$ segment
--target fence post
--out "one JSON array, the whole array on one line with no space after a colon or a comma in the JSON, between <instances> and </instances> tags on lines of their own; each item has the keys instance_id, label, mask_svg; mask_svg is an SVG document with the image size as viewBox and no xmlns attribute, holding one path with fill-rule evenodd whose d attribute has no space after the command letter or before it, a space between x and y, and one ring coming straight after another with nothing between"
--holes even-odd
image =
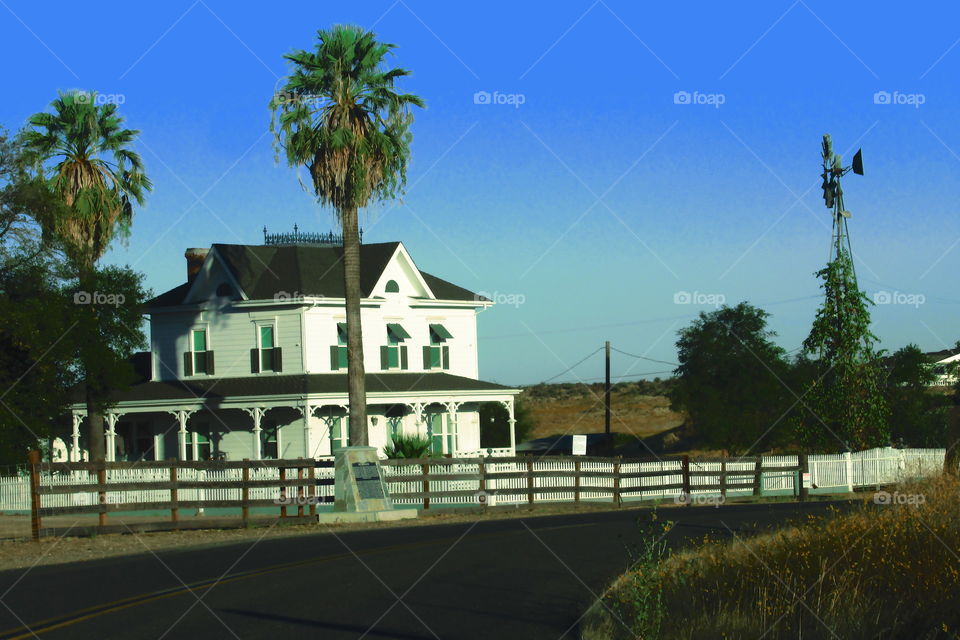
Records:
<instances>
[{"instance_id":1,"label":"fence post","mask_svg":"<svg viewBox=\"0 0 960 640\"><path fill-rule=\"evenodd\" d=\"M809 489L805 486L804 477L809 471L808 455L804 453L798 456L799 467L798 478L798 493L799 501L803 502L807 500L808 498Z\"/></svg>"},{"instance_id":2,"label":"fence post","mask_svg":"<svg viewBox=\"0 0 960 640\"><path fill-rule=\"evenodd\" d=\"M756 456L755 461L753 481L752 494L754 497L758 497L762 495L762 456Z\"/></svg>"},{"instance_id":3,"label":"fence post","mask_svg":"<svg viewBox=\"0 0 960 640\"><path fill-rule=\"evenodd\" d=\"M622 506L621 487L621 480L620 476L621 470L622 456L619 456L614 464L614 491L613 495L614 501L617 507Z\"/></svg>"},{"instance_id":4,"label":"fence post","mask_svg":"<svg viewBox=\"0 0 960 640\"><path fill-rule=\"evenodd\" d=\"M579 458L574 460L574 499L575 503L580 503L581 468L581 462Z\"/></svg>"},{"instance_id":5,"label":"fence post","mask_svg":"<svg viewBox=\"0 0 960 640\"><path fill-rule=\"evenodd\" d=\"M248 524L249 514L249 488L248 484L250 479L250 467L245 465L242 470L242 478L243 486L241 491L242 509L242 520L245 527ZM244 464L249 462L249 458L244 458L243 460Z\"/></svg>"},{"instance_id":6,"label":"fence post","mask_svg":"<svg viewBox=\"0 0 960 640\"><path fill-rule=\"evenodd\" d=\"M478 485L479 491L483 498L483 505L484 509L489 506L489 497L486 493L486 486L485 463L484 458L480 457L478 464L479 481Z\"/></svg>"},{"instance_id":7,"label":"fence post","mask_svg":"<svg viewBox=\"0 0 960 640\"><path fill-rule=\"evenodd\" d=\"M691 486L690 479L690 460L688 455L684 455L681 460L682 478L682 492L687 506L691 506L692 502L690 499Z\"/></svg>"},{"instance_id":8,"label":"fence post","mask_svg":"<svg viewBox=\"0 0 960 640\"><path fill-rule=\"evenodd\" d=\"M98 494L99 505L98 524L101 527L105 526L107 518L106 509L106 499L107 501L106 491L100 490ZM98 461L99 468L97 470L97 483L101 485L106 485L106 461Z\"/></svg>"},{"instance_id":9,"label":"fence post","mask_svg":"<svg viewBox=\"0 0 960 640\"><path fill-rule=\"evenodd\" d=\"M281 518L287 518L287 491L285 485L281 484L280 490L281 514ZM282 484L286 479L286 467L279 467L279 478Z\"/></svg>"},{"instance_id":10,"label":"fence post","mask_svg":"<svg viewBox=\"0 0 960 640\"><path fill-rule=\"evenodd\" d=\"M316 515L317 499L316 482L315 461L311 460L312 464L308 469L308 477L310 481L308 491L308 496L309 508L308 512L310 516Z\"/></svg>"},{"instance_id":11,"label":"fence post","mask_svg":"<svg viewBox=\"0 0 960 640\"><path fill-rule=\"evenodd\" d=\"M297 476L299 483L297 489L298 504L297 513L298 517L304 517L304 487L302 483L304 478L304 467L297 467ZM302 461L302 456L297 459Z\"/></svg>"},{"instance_id":12,"label":"fence post","mask_svg":"<svg viewBox=\"0 0 960 640\"><path fill-rule=\"evenodd\" d=\"M533 464L534 464L532 459L527 461L527 472L528 504L532 505L534 502L534 493L533 491L534 487Z\"/></svg>"},{"instance_id":13,"label":"fence post","mask_svg":"<svg viewBox=\"0 0 960 640\"><path fill-rule=\"evenodd\" d=\"M41 460L39 451L35 450L31 450L28 454L28 459L30 470L31 519L31 524L32 540L39 541L40 534L41 520L39 513L40 505L40 496L39 492L40 482L40 476L39 465Z\"/></svg>"},{"instance_id":14,"label":"fence post","mask_svg":"<svg viewBox=\"0 0 960 640\"><path fill-rule=\"evenodd\" d=\"M170 491L171 511L171 522L176 523L178 522L178 499L177 476L177 472L176 461L171 459L170 462L170 477L171 487Z\"/></svg>"},{"instance_id":15,"label":"fence post","mask_svg":"<svg viewBox=\"0 0 960 640\"><path fill-rule=\"evenodd\" d=\"M720 477L720 490L721 496L725 502L726 494L727 490L726 463L727 458L725 457L721 460Z\"/></svg>"},{"instance_id":16,"label":"fence post","mask_svg":"<svg viewBox=\"0 0 960 640\"><path fill-rule=\"evenodd\" d=\"M845 470L847 493L853 493L854 489L853 480L853 473L852 456L850 451L845 451L844 455Z\"/></svg>"},{"instance_id":17,"label":"fence post","mask_svg":"<svg viewBox=\"0 0 960 640\"><path fill-rule=\"evenodd\" d=\"M429 497L429 463L423 463L421 467L423 478L423 483L422 487L424 495L423 500L423 510L429 509L430 502Z\"/></svg>"}]
</instances>

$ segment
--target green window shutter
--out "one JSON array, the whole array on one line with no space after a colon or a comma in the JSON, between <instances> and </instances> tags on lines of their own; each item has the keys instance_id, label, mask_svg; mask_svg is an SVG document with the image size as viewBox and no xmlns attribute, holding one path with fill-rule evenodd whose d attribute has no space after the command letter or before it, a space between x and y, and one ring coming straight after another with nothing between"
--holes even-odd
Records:
<instances>
[{"instance_id":1,"label":"green window shutter","mask_svg":"<svg viewBox=\"0 0 960 640\"><path fill-rule=\"evenodd\" d=\"M404 370L408 370L408 350L406 346L400 346L400 368Z\"/></svg>"},{"instance_id":2,"label":"green window shutter","mask_svg":"<svg viewBox=\"0 0 960 640\"><path fill-rule=\"evenodd\" d=\"M380 346L380 359L381 369L385 370L388 369L389 363L389 352L388 347L384 346Z\"/></svg>"},{"instance_id":3,"label":"green window shutter","mask_svg":"<svg viewBox=\"0 0 960 640\"><path fill-rule=\"evenodd\" d=\"M260 373L260 358L259 349L253 348L250 353L251 357L251 373Z\"/></svg>"},{"instance_id":4,"label":"green window shutter","mask_svg":"<svg viewBox=\"0 0 960 640\"><path fill-rule=\"evenodd\" d=\"M193 376L193 365L192 352L188 351L183 353L183 376Z\"/></svg>"},{"instance_id":5,"label":"green window shutter","mask_svg":"<svg viewBox=\"0 0 960 640\"><path fill-rule=\"evenodd\" d=\"M336 345L330 345L330 365L331 369L335 371L340 369L339 365L340 355L340 348Z\"/></svg>"},{"instance_id":6,"label":"green window shutter","mask_svg":"<svg viewBox=\"0 0 960 640\"><path fill-rule=\"evenodd\" d=\"M449 347L445 345L442 349L442 369L449 369L450 367Z\"/></svg>"},{"instance_id":7,"label":"green window shutter","mask_svg":"<svg viewBox=\"0 0 960 640\"><path fill-rule=\"evenodd\" d=\"M431 369L431 348L428 346L422 346L423 360L423 369L427 370Z\"/></svg>"},{"instance_id":8,"label":"green window shutter","mask_svg":"<svg viewBox=\"0 0 960 640\"><path fill-rule=\"evenodd\" d=\"M282 372L282 351L281 347L275 347L272 349L273 355L273 370L277 372Z\"/></svg>"},{"instance_id":9,"label":"green window shutter","mask_svg":"<svg viewBox=\"0 0 960 640\"><path fill-rule=\"evenodd\" d=\"M208 374L213 375L215 371L214 366L214 351L206 351L206 368Z\"/></svg>"}]
</instances>

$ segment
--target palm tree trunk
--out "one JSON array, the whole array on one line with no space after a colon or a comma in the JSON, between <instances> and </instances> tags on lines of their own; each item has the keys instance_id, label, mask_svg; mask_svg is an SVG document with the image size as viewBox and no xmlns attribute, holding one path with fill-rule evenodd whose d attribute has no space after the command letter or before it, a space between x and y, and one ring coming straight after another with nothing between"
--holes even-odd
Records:
<instances>
[{"instance_id":1,"label":"palm tree trunk","mask_svg":"<svg viewBox=\"0 0 960 640\"><path fill-rule=\"evenodd\" d=\"M360 301L361 297L360 284L360 245L357 207L340 211L343 239L344 281L348 345L349 446L368 446L364 359L362 337Z\"/></svg>"},{"instance_id":2,"label":"palm tree trunk","mask_svg":"<svg viewBox=\"0 0 960 640\"><path fill-rule=\"evenodd\" d=\"M89 461L94 462L104 461L105 445L104 420L92 390L95 387L90 379L96 369L87 362L83 362L84 368L86 390L85 394L87 417ZM83 339L94 340L93 331L97 325L96 310L91 300L90 304L82 308L82 313L87 314L86 322L82 322L80 326L84 328L87 335ZM92 295L95 289L95 279L93 275L95 267L91 264L82 268L80 275L80 289ZM85 349L81 349L87 358L93 357Z\"/></svg>"}]
</instances>

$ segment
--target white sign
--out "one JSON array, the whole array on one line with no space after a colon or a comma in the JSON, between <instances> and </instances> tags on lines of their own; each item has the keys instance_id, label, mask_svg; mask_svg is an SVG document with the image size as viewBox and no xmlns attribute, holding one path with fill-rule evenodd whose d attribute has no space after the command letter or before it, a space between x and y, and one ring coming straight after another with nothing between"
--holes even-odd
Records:
<instances>
[{"instance_id":1,"label":"white sign","mask_svg":"<svg viewBox=\"0 0 960 640\"><path fill-rule=\"evenodd\" d=\"M803 488L808 489L812 487L811 477L811 473L802 473L802 484Z\"/></svg>"},{"instance_id":2,"label":"white sign","mask_svg":"<svg viewBox=\"0 0 960 640\"><path fill-rule=\"evenodd\" d=\"M572 455L586 455L587 445L587 435L572 435Z\"/></svg>"}]
</instances>

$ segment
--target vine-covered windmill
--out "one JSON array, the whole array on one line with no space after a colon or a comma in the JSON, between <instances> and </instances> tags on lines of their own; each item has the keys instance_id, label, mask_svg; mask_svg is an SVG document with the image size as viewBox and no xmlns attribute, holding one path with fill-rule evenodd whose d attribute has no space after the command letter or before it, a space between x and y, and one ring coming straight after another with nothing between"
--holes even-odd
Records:
<instances>
[{"instance_id":1,"label":"vine-covered windmill","mask_svg":"<svg viewBox=\"0 0 960 640\"><path fill-rule=\"evenodd\" d=\"M823 170L822 175L823 181L822 186L825 205L833 211L833 223L830 261L832 262L841 256L845 247L852 264L852 252L847 221L851 217L851 213L845 209L840 178L852 170L855 174L863 175L862 154L862 149L857 151L853 158L852 165L848 167L842 167L842 157L833 153L831 135L824 133L822 145ZM854 284L856 284L855 273L854 274Z\"/></svg>"}]
</instances>

